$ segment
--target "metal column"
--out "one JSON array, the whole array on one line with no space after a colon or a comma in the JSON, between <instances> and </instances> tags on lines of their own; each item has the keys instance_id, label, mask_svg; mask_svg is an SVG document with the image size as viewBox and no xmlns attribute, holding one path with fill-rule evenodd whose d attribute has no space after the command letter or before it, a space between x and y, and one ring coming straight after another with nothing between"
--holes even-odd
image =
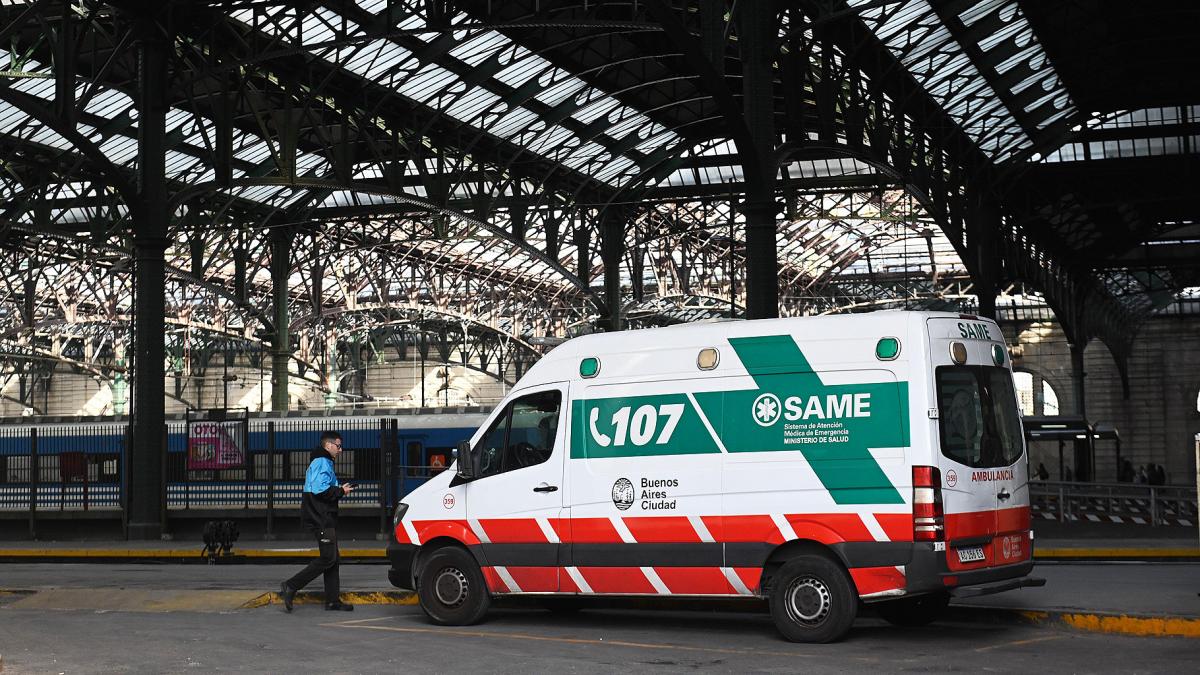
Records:
<instances>
[{"instance_id":1,"label":"metal column","mask_svg":"<svg viewBox=\"0 0 1200 675\"><path fill-rule=\"evenodd\" d=\"M275 332L273 337L272 356L272 410L276 412L287 411L289 407L288 385L291 348L289 329L288 294L288 284L292 238L292 233L283 227L271 231L271 259L270 266L272 285Z\"/></svg>"},{"instance_id":2,"label":"metal column","mask_svg":"<svg viewBox=\"0 0 1200 675\"><path fill-rule=\"evenodd\" d=\"M608 320L608 331L621 331L620 265L625 251L623 214L619 210L609 209L604 213L601 246L604 269L605 302L609 313Z\"/></svg>"},{"instance_id":3,"label":"metal column","mask_svg":"<svg viewBox=\"0 0 1200 675\"><path fill-rule=\"evenodd\" d=\"M168 219L165 178L165 123L167 108L166 96L169 40L155 21L145 17L138 53L138 200L133 209L135 307L133 404L131 410L130 474L127 535L129 539L159 539L163 533L163 508L165 504L164 468L166 447L165 418L164 318L165 314L165 253Z\"/></svg>"},{"instance_id":4,"label":"metal column","mask_svg":"<svg viewBox=\"0 0 1200 675\"><path fill-rule=\"evenodd\" d=\"M1002 223L1000 214L985 196L975 193L969 194L970 206L967 225L968 265L978 300L978 315L996 319L996 300L998 282L1001 272L1002 257L999 245Z\"/></svg>"},{"instance_id":5,"label":"metal column","mask_svg":"<svg viewBox=\"0 0 1200 675\"><path fill-rule=\"evenodd\" d=\"M746 200L741 209L746 219L746 318L773 318L779 315L776 215L782 210L775 200L775 118L773 61L777 58L776 40L778 28L775 13L755 6L744 6L738 11L739 38L743 67L744 118L760 162L761 181L747 182Z\"/></svg>"}]
</instances>

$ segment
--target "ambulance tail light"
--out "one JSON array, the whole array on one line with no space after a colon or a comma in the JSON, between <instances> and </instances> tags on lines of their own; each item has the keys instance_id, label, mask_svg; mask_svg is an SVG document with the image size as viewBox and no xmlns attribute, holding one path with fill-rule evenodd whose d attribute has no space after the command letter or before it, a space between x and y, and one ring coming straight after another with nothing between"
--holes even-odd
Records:
<instances>
[{"instance_id":1,"label":"ambulance tail light","mask_svg":"<svg viewBox=\"0 0 1200 675\"><path fill-rule=\"evenodd\" d=\"M938 468L930 466L913 466L913 541L942 541L944 537L944 516L940 472Z\"/></svg>"}]
</instances>

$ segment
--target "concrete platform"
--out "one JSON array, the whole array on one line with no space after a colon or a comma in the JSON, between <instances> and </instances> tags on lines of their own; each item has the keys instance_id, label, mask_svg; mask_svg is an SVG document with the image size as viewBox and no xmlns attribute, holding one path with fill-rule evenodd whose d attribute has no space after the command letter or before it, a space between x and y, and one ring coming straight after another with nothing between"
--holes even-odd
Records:
<instances>
[{"instance_id":1,"label":"concrete platform","mask_svg":"<svg viewBox=\"0 0 1200 675\"><path fill-rule=\"evenodd\" d=\"M1061 563L1039 563L1032 574L1048 579L1046 586L953 602L956 620L1015 623L1060 623L1078 628L1113 633L1200 637L1200 563ZM277 564L237 565L8 563L0 566L0 608L52 610L169 612L174 611L224 612L278 605L278 582L296 572L298 566ZM351 564L341 568L344 600L361 605L415 605L412 595L389 586L384 565ZM603 608L700 609L711 612L712 607L762 613L766 604L746 601L714 602L641 599L598 599L590 606ZM314 604L322 601L318 580L299 601Z\"/></svg>"},{"instance_id":2,"label":"concrete platform","mask_svg":"<svg viewBox=\"0 0 1200 675\"><path fill-rule=\"evenodd\" d=\"M133 542L117 541L21 541L17 542L0 542L0 562L38 561L47 562L103 561L110 562L134 560L206 563L200 554L202 543L191 541ZM1070 537L1048 538L1039 536L1035 541L1034 557L1038 560L1153 560L1200 561L1200 546L1195 538L1167 537ZM235 543L232 556L222 559L224 563L297 561L316 555L316 549L311 540L267 541L246 540ZM386 543L372 539L342 540L340 544L343 561L384 562Z\"/></svg>"},{"instance_id":3,"label":"concrete platform","mask_svg":"<svg viewBox=\"0 0 1200 675\"><path fill-rule=\"evenodd\" d=\"M585 611L566 617L532 609L498 608L475 627L432 626L415 606L361 605L352 613L333 613L305 604L286 615L273 605L250 609L149 611L145 610L35 608L0 599L0 665L4 673L141 672L285 672L440 673L521 672L607 673L728 672L885 672L987 670L1013 672L1189 672L1194 669L1198 642L1186 639L1135 637L1065 629L1059 624L1001 620L963 620L957 613L926 628L902 630L864 612L843 642L830 645L796 645L781 640L767 615L757 612L602 609ZM126 591L135 596L167 585L208 587L175 592L224 594L226 584L258 585L261 590L295 568L288 566L17 565L0 568L26 582L54 573L68 589L84 583L128 584ZM372 585L376 566L360 565L345 569L347 586Z\"/></svg>"}]
</instances>

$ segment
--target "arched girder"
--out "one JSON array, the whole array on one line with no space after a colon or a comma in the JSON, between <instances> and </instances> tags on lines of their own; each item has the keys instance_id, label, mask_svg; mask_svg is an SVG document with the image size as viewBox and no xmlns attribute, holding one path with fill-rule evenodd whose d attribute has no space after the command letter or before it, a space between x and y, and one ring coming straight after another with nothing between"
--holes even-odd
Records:
<instances>
[{"instance_id":1,"label":"arched girder","mask_svg":"<svg viewBox=\"0 0 1200 675\"><path fill-rule=\"evenodd\" d=\"M295 179L270 177L239 178L226 185L216 182L202 183L190 186L176 193L171 203L171 207L177 207L202 194L224 190L249 187L272 186L332 190L346 190L389 197L427 210L431 213L454 218L487 230L495 236L506 240L529 256L539 260L556 271L566 281L577 288L586 296L593 298L592 291L575 276L560 265L558 261L552 259L523 240L519 240L488 222L457 210L435 204L429 200L382 185L365 181L340 181L336 179L302 177L298 175Z\"/></svg>"}]
</instances>

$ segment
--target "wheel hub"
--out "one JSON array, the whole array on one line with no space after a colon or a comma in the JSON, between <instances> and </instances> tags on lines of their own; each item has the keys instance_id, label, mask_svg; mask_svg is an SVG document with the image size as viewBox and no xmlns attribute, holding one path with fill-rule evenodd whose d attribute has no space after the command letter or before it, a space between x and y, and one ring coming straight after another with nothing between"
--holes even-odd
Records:
<instances>
[{"instance_id":1,"label":"wheel hub","mask_svg":"<svg viewBox=\"0 0 1200 675\"><path fill-rule=\"evenodd\" d=\"M789 585L786 595L786 607L789 618L798 623L811 626L821 624L828 616L832 607L832 600L830 591L823 581L814 577L803 577L795 580Z\"/></svg>"},{"instance_id":2,"label":"wheel hub","mask_svg":"<svg viewBox=\"0 0 1200 675\"><path fill-rule=\"evenodd\" d=\"M466 600L469 590L469 582L465 574L457 568L449 567L440 570L434 581L434 589L436 597L441 604L451 608L459 606Z\"/></svg>"}]
</instances>

